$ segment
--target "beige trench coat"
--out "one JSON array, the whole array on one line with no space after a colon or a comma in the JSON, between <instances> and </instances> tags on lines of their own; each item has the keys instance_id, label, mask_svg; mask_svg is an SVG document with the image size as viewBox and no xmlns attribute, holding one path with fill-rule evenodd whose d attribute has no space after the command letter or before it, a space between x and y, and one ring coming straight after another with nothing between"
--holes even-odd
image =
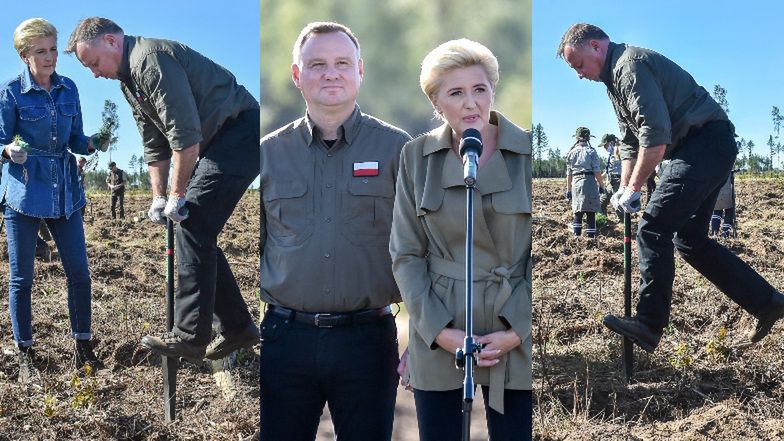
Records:
<instances>
[{"instance_id":1,"label":"beige trench coat","mask_svg":"<svg viewBox=\"0 0 784 441\"><path fill-rule=\"evenodd\" d=\"M465 330L465 263L466 195L461 161L451 148L451 128L444 125L407 143L401 154L390 242L393 272L410 316L409 367L412 386L417 389L438 391L458 389L462 386L464 372L454 368L454 355L438 347L435 342L436 335L447 326ZM475 369L475 383L490 386L489 400L492 408L503 413L503 389L532 390L531 292L532 188L531 134L514 125L497 112L492 112L490 122L499 126L497 150L478 172L474 210L474 335L482 335L511 328L521 337L523 343L505 355L496 366Z\"/></svg>"}]
</instances>

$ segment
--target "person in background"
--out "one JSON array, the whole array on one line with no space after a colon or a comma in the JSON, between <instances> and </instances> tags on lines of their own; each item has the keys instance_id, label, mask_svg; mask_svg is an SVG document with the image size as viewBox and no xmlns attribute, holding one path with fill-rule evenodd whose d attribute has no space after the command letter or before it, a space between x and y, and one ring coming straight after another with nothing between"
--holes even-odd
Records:
<instances>
[{"instance_id":1,"label":"person in background","mask_svg":"<svg viewBox=\"0 0 784 441\"><path fill-rule=\"evenodd\" d=\"M116 219L116 207L119 202L119 215L120 219L124 219L124 196L125 192L126 176L125 172L117 167L115 162L113 161L109 163L109 172L107 173L106 182L111 192L111 213L112 219Z\"/></svg>"},{"instance_id":2,"label":"person in background","mask_svg":"<svg viewBox=\"0 0 784 441\"><path fill-rule=\"evenodd\" d=\"M586 236L593 239L596 235L596 213L601 211L600 195L605 193L605 185L601 170L599 158L595 150L590 144L590 130L584 127L578 127L575 133L576 142L566 156L566 179L567 185L566 198L571 201L573 214L572 228L574 236L580 236L582 232L582 225L584 215L587 223Z\"/></svg>"}]
</instances>

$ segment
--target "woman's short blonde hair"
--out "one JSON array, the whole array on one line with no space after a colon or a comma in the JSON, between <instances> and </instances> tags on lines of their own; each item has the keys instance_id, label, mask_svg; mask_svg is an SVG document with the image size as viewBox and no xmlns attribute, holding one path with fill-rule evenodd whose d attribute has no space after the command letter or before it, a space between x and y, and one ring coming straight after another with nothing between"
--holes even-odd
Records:
<instances>
[{"instance_id":1,"label":"woman's short blonde hair","mask_svg":"<svg viewBox=\"0 0 784 441\"><path fill-rule=\"evenodd\" d=\"M420 77L420 85L423 92L431 101L440 88L443 74L455 69L479 65L483 67L494 91L499 81L499 71L497 59L489 49L480 43L463 38L446 42L438 46L425 56L422 62Z\"/></svg>"},{"instance_id":2,"label":"woman's short blonde hair","mask_svg":"<svg viewBox=\"0 0 784 441\"><path fill-rule=\"evenodd\" d=\"M14 33L13 40L14 46L20 56L24 56L32 46L34 40L41 37L47 37L51 36L57 39L57 29L49 22L42 18L32 18L26 20L19 24Z\"/></svg>"}]
</instances>

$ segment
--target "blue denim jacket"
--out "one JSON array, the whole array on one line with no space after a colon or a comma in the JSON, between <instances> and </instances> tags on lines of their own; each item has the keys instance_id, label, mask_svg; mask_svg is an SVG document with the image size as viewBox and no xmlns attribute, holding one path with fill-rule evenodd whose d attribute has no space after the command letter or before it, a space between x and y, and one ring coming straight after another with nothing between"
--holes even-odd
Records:
<instances>
[{"instance_id":1,"label":"blue denim jacket","mask_svg":"<svg viewBox=\"0 0 784 441\"><path fill-rule=\"evenodd\" d=\"M52 86L49 92L37 85L26 67L22 74L5 83L0 90L0 146L10 144L17 133L31 146L26 162L20 165L7 160L2 166L2 178L0 182L0 201L19 213L34 217L47 218L68 217L86 204L74 156L70 153L87 154L88 137L84 135L78 91L73 81L54 72L51 77Z\"/></svg>"}]
</instances>

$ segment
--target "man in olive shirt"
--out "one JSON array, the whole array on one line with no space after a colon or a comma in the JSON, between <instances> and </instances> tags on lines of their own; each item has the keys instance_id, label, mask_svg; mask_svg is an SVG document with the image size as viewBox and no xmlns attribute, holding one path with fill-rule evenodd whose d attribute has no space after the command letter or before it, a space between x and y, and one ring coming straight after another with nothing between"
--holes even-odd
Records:
<instances>
[{"instance_id":1,"label":"man in olive shirt","mask_svg":"<svg viewBox=\"0 0 784 441\"><path fill-rule=\"evenodd\" d=\"M674 272L673 245L687 262L715 285L732 300L759 320L749 339L755 343L767 335L776 321L784 315L784 296L737 256L707 236L707 225L720 189L732 169L737 153L733 127L724 111L689 74L672 61L653 51L611 42L606 33L592 24L575 24L566 31L557 52L580 77L604 83L618 119L623 143L621 187L612 198L613 204L632 214L639 210L640 189L663 158L670 160L660 177L659 185L652 195L640 220L637 237L640 267L640 296L635 317L628 319L607 315L603 323L613 331L628 337L646 351L654 351L669 320Z\"/></svg>"},{"instance_id":2,"label":"man in olive shirt","mask_svg":"<svg viewBox=\"0 0 784 441\"><path fill-rule=\"evenodd\" d=\"M388 249L399 151L410 138L405 132L362 113L355 102L364 71L358 41L347 27L334 23L311 23L304 28L294 45L292 78L307 104L306 115L262 138L261 148L262 235L261 296L268 306L261 327L262 340L260 376L261 440L313 441L325 401L329 406L338 440L390 440L397 384L398 353L395 324L389 304L401 301L392 273Z\"/></svg>"},{"instance_id":3,"label":"man in olive shirt","mask_svg":"<svg viewBox=\"0 0 784 441\"><path fill-rule=\"evenodd\" d=\"M217 237L243 195L258 173L259 106L255 99L230 72L192 49L178 42L125 35L117 24L105 18L91 17L79 22L68 42L66 53L75 53L80 62L98 77L119 80L143 139L145 158L150 172L153 200L148 215L153 222L166 224L166 217L179 224L176 233L177 286L173 332L143 337L141 344L165 356L180 357L196 362L205 358L220 359L240 347L252 345L258 341L258 330L248 310L225 256L217 244ZM221 334L209 345L212 332L213 312L221 321ZM166 196L170 164L173 171L168 200Z\"/></svg>"},{"instance_id":4,"label":"man in olive shirt","mask_svg":"<svg viewBox=\"0 0 784 441\"><path fill-rule=\"evenodd\" d=\"M111 213L112 219L116 219L116 207L119 202L120 219L124 219L124 204L125 182L125 172L117 167L115 162L113 160L109 165L110 171L107 173L106 182L111 192Z\"/></svg>"}]
</instances>

